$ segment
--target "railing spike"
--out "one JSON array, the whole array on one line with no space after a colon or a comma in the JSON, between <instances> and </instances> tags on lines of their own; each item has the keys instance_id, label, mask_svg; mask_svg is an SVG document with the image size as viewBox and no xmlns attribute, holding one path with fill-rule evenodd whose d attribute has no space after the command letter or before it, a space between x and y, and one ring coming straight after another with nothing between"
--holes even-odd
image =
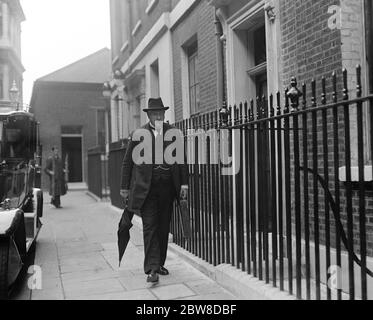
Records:
<instances>
[{"instance_id":1,"label":"railing spike","mask_svg":"<svg viewBox=\"0 0 373 320\"><path fill-rule=\"evenodd\" d=\"M312 91L312 97L311 99L312 103L312 107L316 107L317 103L316 92L316 83L315 79L312 79L311 83Z\"/></svg>"},{"instance_id":2,"label":"railing spike","mask_svg":"<svg viewBox=\"0 0 373 320\"><path fill-rule=\"evenodd\" d=\"M307 87L306 83L304 83L302 84L303 100L302 102L303 106L303 110L306 110L307 106Z\"/></svg>"},{"instance_id":3,"label":"railing spike","mask_svg":"<svg viewBox=\"0 0 373 320\"><path fill-rule=\"evenodd\" d=\"M277 91L277 96L276 94L277 98L276 96L277 100L277 115L281 115L281 95L280 91Z\"/></svg>"},{"instance_id":4,"label":"railing spike","mask_svg":"<svg viewBox=\"0 0 373 320\"><path fill-rule=\"evenodd\" d=\"M325 105L326 103L326 79L324 75L322 78L322 88L321 103Z\"/></svg>"},{"instance_id":5,"label":"railing spike","mask_svg":"<svg viewBox=\"0 0 373 320\"><path fill-rule=\"evenodd\" d=\"M342 71L343 75L343 100L348 100L349 98L348 81L348 73L346 68L343 68L343 73Z\"/></svg>"},{"instance_id":6,"label":"railing spike","mask_svg":"<svg viewBox=\"0 0 373 320\"><path fill-rule=\"evenodd\" d=\"M291 87L288 91L286 95L290 100L291 106L291 112L297 112L299 107L299 99L302 95L302 94L297 87L297 79L294 77L292 77L291 82ZM287 106L289 104L287 100Z\"/></svg>"},{"instance_id":7,"label":"railing spike","mask_svg":"<svg viewBox=\"0 0 373 320\"><path fill-rule=\"evenodd\" d=\"M273 94L270 94L270 100L269 98L270 102L270 117L273 117L275 112L275 107L274 109L273 101L274 99Z\"/></svg>"},{"instance_id":8,"label":"railing spike","mask_svg":"<svg viewBox=\"0 0 373 320\"><path fill-rule=\"evenodd\" d=\"M336 72L333 72L332 75L333 88L333 92L332 96L333 98L333 102L336 103L338 98L337 87L337 76Z\"/></svg>"},{"instance_id":9,"label":"railing spike","mask_svg":"<svg viewBox=\"0 0 373 320\"><path fill-rule=\"evenodd\" d=\"M361 78L361 67L362 66L358 65L356 67L356 71L357 87L356 85L357 92L357 96L359 99L362 95L362 91Z\"/></svg>"}]
</instances>

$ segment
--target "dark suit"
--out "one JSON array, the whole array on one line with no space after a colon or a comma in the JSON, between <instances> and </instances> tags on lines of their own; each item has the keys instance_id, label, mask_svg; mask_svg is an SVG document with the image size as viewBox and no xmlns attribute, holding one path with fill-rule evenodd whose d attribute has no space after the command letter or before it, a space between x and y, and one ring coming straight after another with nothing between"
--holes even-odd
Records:
<instances>
[{"instance_id":1,"label":"dark suit","mask_svg":"<svg viewBox=\"0 0 373 320\"><path fill-rule=\"evenodd\" d=\"M64 175L64 171L62 159L58 156L52 155L47 158L46 165L44 172L49 176L50 180L49 193L52 198L50 202L56 206L60 206L60 196L65 195L67 191L66 188L66 184ZM54 175L49 174L53 170Z\"/></svg>"},{"instance_id":2,"label":"dark suit","mask_svg":"<svg viewBox=\"0 0 373 320\"><path fill-rule=\"evenodd\" d=\"M130 138L125 156L122 165L122 172L121 189L130 190L128 205L129 210L140 212L142 217L143 225L145 259L144 264L144 271L148 274L152 270L158 270L159 266L163 266L166 259L169 229L172 211L172 206L175 199L179 197L181 185L188 185L188 173L186 163L169 165L165 164L160 166L166 170L158 170L159 166L154 165L155 161L155 137L149 123L141 128L147 130L151 136L152 161L148 164L138 164L134 163L132 155L135 148L139 145L140 141L133 141L132 138L136 132L132 133ZM174 127L164 122L162 135L157 138L163 138L166 132ZM164 151L172 142L164 141L163 146Z\"/></svg>"}]
</instances>

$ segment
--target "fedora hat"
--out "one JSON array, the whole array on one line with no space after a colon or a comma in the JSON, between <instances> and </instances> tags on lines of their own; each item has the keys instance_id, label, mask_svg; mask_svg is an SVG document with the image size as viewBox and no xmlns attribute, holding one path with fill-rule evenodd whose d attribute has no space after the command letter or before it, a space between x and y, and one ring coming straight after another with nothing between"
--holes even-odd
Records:
<instances>
[{"instance_id":1,"label":"fedora hat","mask_svg":"<svg viewBox=\"0 0 373 320\"><path fill-rule=\"evenodd\" d=\"M149 98L148 103L148 108L143 109L144 112L154 111L161 110L167 110L170 108L168 107L164 107L163 103L161 98Z\"/></svg>"}]
</instances>

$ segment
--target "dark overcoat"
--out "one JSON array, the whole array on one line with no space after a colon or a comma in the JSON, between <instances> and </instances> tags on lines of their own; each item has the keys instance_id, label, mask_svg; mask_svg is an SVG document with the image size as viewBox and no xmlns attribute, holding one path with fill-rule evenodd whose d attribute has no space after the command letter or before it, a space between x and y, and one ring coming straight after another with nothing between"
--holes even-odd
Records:
<instances>
[{"instance_id":1,"label":"dark overcoat","mask_svg":"<svg viewBox=\"0 0 373 320\"><path fill-rule=\"evenodd\" d=\"M140 211L150 190L152 177L153 164L135 164L132 155L134 148L141 142L132 140L133 132L130 137L126 152L122 163L121 176L121 189L130 190L128 205L129 210L136 211ZM188 170L186 162L184 160L183 163L178 163L172 164L170 169L171 171L173 185L175 190L174 195L177 199L179 197L182 184L183 185L188 185ZM168 130L177 128L164 122L163 127L163 135L165 135ZM145 129L149 131L154 138L149 122L140 129ZM173 142L170 141L164 141L164 150ZM154 145L154 139L153 141L153 147Z\"/></svg>"},{"instance_id":2,"label":"dark overcoat","mask_svg":"<svg viewBox=\"0 0 373 320\"><path fill-rule=\"evenodd\" d=\"M50 180L49 191L49 195L52 196L58 196L65 195L67 190L66 189L66 185L65 181L63 164L62 159L58 156L53 156L55 155L47 157L46 166L44 172L48 175ZM54 171L54 175L50 175L50 171Z\"/></svg>"}]
</instances>

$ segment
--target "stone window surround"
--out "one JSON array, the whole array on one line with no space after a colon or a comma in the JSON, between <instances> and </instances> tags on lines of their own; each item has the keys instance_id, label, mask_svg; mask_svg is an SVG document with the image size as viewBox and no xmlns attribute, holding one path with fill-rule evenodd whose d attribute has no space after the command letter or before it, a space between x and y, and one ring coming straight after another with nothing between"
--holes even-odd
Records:
<instances>
[{"instance_id":1,"label":"stone window surround","mask_svg":"<svg viewBox=\"0 0 373 320\"><path fill-rule=\"evenodd\" d=\"M139 30L142 24L141 20L138 20L136 24L131 33L133 37L134 36L135 36Z\"/></svg>"},{"instance_id":2,"label":"stone window surround","mask_svg":"<svg viewBox=\"0 0 373 320\"><path fill-rule=\"evenodd\" d=\"M129 45L129 42L127 41L125 41L122 46L120 50L123 54L125 51L125 49L126 51Z\"/></svg>"},{"instance_id":3,"label":"stone window surround","mask_svg":"<svg viewBox=\"0 0 373 320\"><path fill-rule=\"evenodd\" d=\"M112 62L112 65L115 65L119 60L119 56L118 55L115 57L114 58Z\"/></svg>"},{"instance_id":4,"label":"stone window surround","mask_svg":"<svg viewBox=\"0 0 373 320\"><path fill-rule=\"evenodd\" d=\"M348 87L350 91L350 99L355 97L356 80L355 77L356 76L355 67L358 61L351 63L346 63L353 60L347 46L345 47L351 37L345 33L349 30L343 28L344 24L342 23L341 35L342 41L342 65L347 68L349 77L348 78ZM369 182L373 181L372 174L372 163L370 147L371 148L369 129L368 130L369 122L364 120L369 119L368 107L364 107L363 113L364 129L363 135L369 138L365 140L364 147L364 156L365 160L364 171L364 181ZM359 169L357 165L357 152L356 113L356 109L350 112L351 142L351 182L359 182ZM361 9L362 19L359 21L350 23L350 27L352 32L357 30L359 24L361 23L362 33L361 44L362 48L361 53L361 65L363 71L367 69L364 57L366 56L365 29L364 1L361 0ZM341 3L342 17L342 21L344 21L353 13L357 14L348 10L352 10L348 5L349 0L343 0ZM368 74L362 71L362 80L363 94L368 93ZM339 180L342 182L346 182L346 167L342 165L339 169ZM356 29L351 29L353 25Z\"/></svg>"},{"instance_id":5,"label":"stone window surround","mask_svg":"<svg viewBox=\"0 0 373 320\"><path fill-rule=\"evenodd\" d=\"M182 95L183 115L183 119L187 119L191 117L192 113L191 112L190 91L189 86L190 82L189 75L189 61L188 48L192 45L197 42L197 35L193 35L190 39L183 43L180 49L181 59L182 91ZM198 51L198 44L197 49Z\"/></svg>"},{"instance_id":6,"label":"stone window surround","mask_svg":"<svg viewBox=\"0 0 373 320\"><path fill-rule=\"evenodd\" d=\"M149 15L153 9L154 9L158 2L158 0L151 0L148 4L148 5L145 10L146 14L148 14Z\"/></svg>"},{"instance_id":7,"label":"stone window surround","mask_svg":"<svg viewBox=\"0 0 373 320\"><path fill-rule=\"evenodd\" d=\"M218 17L223 27L224 35L226 39L227 56L226 71L227 76L228 104L232 104L240 102L243 98L237 96L237 92L235 84L238 80L236 78L235 72L228 67L237 64L237 58L236 51L234 47L237 42L236 38L238 38L236 32L240 30L250 29L254 26L249 21L263 14L263 20L266 26L267 54L268 91L272 93L282 88L281 76L282 72L281 63L281 59L279 51L281 47L278 36L280 33L279 19L278 17L270 21L265 8L269 6L273 9L275 13L279 11L278 1L269 1L259 0L257 1L251 1L234 15L228 18L224 10L221 8L217 10ZM250 73L258 70L245 66L247 72L245 77L250 77Z\"/></svg>"}]
</instances>

